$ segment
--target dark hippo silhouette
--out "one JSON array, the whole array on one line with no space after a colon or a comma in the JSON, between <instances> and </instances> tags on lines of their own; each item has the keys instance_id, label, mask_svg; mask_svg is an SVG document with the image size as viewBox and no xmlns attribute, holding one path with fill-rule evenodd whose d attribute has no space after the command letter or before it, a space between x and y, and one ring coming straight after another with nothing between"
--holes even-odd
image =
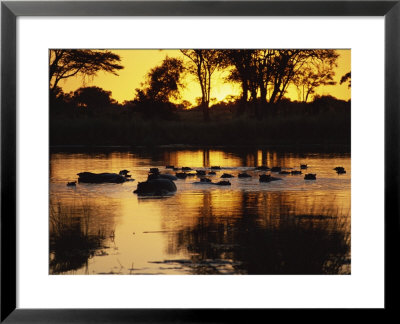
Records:
<instances>
[{"instance_id":1,"label":"dark hippo silhouette","mask_svg":"<svg viewBox=\"0 0 400 324\"><path fill-rule=\"evenodd\" d=\"M304 178L306 180L316 180L316 174L306 174Z\"/></svg>"},{"instance_id":2,"label":"dark hippo silhouette","mask_svg":"<svg viewBox=\"0 0 400 324\"><path fill-rule=\"evenodd\" d=\"M271 168L271 172L281 172L282 171L281 167L275 167L277 166Z\"/></svg>"},{"instance_id":3,"label":"dark hippo silhouette","mask_svg":"<svg viewBox=\"0 0 400 324\"><path fill-rule=\"evenodd\" d=\"M126 177L115 173L102 173L98 174L89 172L84 172L76 174L79 176L78 181L80 183L122 183L126 181L127 181Z\"/></svg>"},{"instance_id":4,"label":"dark hippo silhouette","mask_svg":"<svg viewBox=\"0 0 400 324\"><path fill-rule=\"evenodd\" d=\"M72 181L74 182L69 182L68 181L67 186L76 186L76 181Z\"/></svg>"},{"instance_id":5,"label":"dark hippo silhouette","mask_svg":"<svg viewBox=\"0 0 400 324\"><path fill-rule=\"evenodd\" d=\"M200 176L202 176L206 175L206 171L202 170L196 170L196 174Z\"/></svg>"},{"instance_id":6,"label":"dark hippo silhouette","mask_svg":"<svg viewBox=\"0 0 400 324\"><path fill-rule=\"evenodd\" d=\"M157 179L152 179L145 182L139 182L137 188L134 192L135 193L140 196L160 196L175 192L177 188L174 182L170 180L166 179L156 178Z\"/></svg>"},{"instance_id":7,"label":"dark hippo silhouette","mask_svg":"<svg viewBox=\"0 0 400 324\"><path fill-rule=\"evenodd\" d=\"M300 164L300 169L307 169L308 168L307 164Z\"/></svg>"},{"instance_id":8,"label":"dark hippo silhouette","mask_svg":"<svg viewBox=\"0 0 400 324\"><path fill-rule=\"evenodd\" d=\"M228 181L220 181L216 183L212 183L219 186L229 186L232 184Z\"/></svg>"},{"instance_id":9,"label":"dark hippo silhouette","mask_svg":"<svg viewBox=\"0 0 400 324\"><path fill-rule=\"evenodd\" d=\"M127 177L129 172L131 171L127 170L124 169L124 170L119 171L119 175L121 175Z\"/></svg>"},{"instance_id":10,"label":"dark hippo silhouette","mask_svg":"<svg viewBox=\"0 0 400 324\"><path fill-rule=\"evenodd\" d=\"M291 172L287 171L280 171L279 174L287 175L292 173Z\"/></svg>"},{"instance_id":11,"label":"dark hippo silhouette","mask_svg":"<svg viewBox=\"0 0 400 324\"><path fill-rule=\"evenodd\" d=\"M267 166L259 166L255 168L257 169L255 170L266 171L270 170L271 169Z\"/></svg>"},{"instance_id":12,"label":"dark hippo silhouette","mask_svg":"<svg viewBox=\"0 0 400 324\"><path fill-rule=\"evenodd\" d=\"M340 167L335 167L334 169L337 173L338 174L345 174L346 172L344 168L345 167L342 167L338 166Z\"/></svg>"},{"instance_id":13,"label":"dark hippo silhouette","mask_svg":"<svg viewBox=\"0 0 400 324\"><path fill-rule=\"evenodd\" d=\"M234 176L230 174L225 173L220 177L223 178L233 178Z\"/></svg>"},{"instance_id":14,"label":"dark hippo silhouette","mask_svg":"<svg viewBox=\"0 0 400 324\"><path fill-rule=\"evenodd\" d=\"M156 174L160 173L158 168L150 168L150 172L149 170L150 173Z\"/></svg>"},{"instance_id":15,"label":"dark hippo silhouette","mask_svg":"<svg viewBox=\"0 0 400 324\"><path fill-rule=\"evenodd\" d=\"M248 178L252 177L252 176L246 173L239 173L238 176L238 178Z\"/></svg>"},{"instance_id":16,"label":"dark hippo silhouette","mask_svg":"<svg viewBox=\"0 0 400 324\"><path fill-rule=\"evenodd\" d=\"M190 171L193 169L189 167L182 167L182 169L181 167L182 171Z\"/></svg>"},{"instance_id":17,"label":"dark hippo silhouette","mask_svg":"<svg viewBox=\"0 0 400 324\"><path fill-rule=\"evenodd\" d=\"M174 166L172 165L167 165L166 168L169 169L174 169Z\"/></svg>"},{"instance_id":18,"label":"dark hippo silhouette","mask_svg":"<svg viewBox=\"0 0 400 324\"><path fill-rule=\"evenodd\" d=\"M293 175L297 175L302 174L302 171L298 170L295 170L291 171L292 176Z\"/></svg>"},{"instance_id":19,"label":"dark hippo silhouette","mask_svg":"<svg viewBox=\"0 0 400 324\"><path fill-rule=\"evenodd\" d=\"M282 180L281 178L271 177L273 176L264 174L259 176L259 181L262 182L268 182Z\"/></svg>"},{"instance_id":20,"label":"dark hippo silhouette","mask_svg":"<svg viewBox=\"0 0 400 324\"><path fill-rule=\"evenodd\" d=\"M216 175L216 172L214 171L210 171L209 170L208 175Z\"/></svg>"},{"instance_id":21,"label":"dark hippo silhouette","mask_svg":"<svg viewBox=\"0 0 400 324\"><path fill-rule=\"evenodd\" d=\"M182 172L180 173L176 173L176 177L179 179L186 179L187 175L186 173Z\"/></svg>"},{"instance_id":22,"label":"dark hippo silhouette","mask_svg":"<svg viewBox=\"0 0 400 324\"><path fill-rule=\"evenodd\" d=\"M175 176L168 174L160 174L150 173L147 180L158 179L167 179L173 181L175 181L179 179Z\"/></svg>"},{"instance_id":23,"label":"dark hippo silhouette","mask_svg":"<svg viewBox=\"0 0 400 324\"><path fill-rule=\"evenodd\" d=\"M211 170L221 170L221 167L219 166L211 166Z\"/></svg>"},{"instance_id":24,"label":"dark hippo silhouette","mask_svg":"<svg viewBox=\"0 0 400 324\"><path fill-rule=\"evenodd\" d=\"M212 184L211 179L205 178L201 178L199 182L194 182L194 184Z\"/></svg>"}]
</instances>

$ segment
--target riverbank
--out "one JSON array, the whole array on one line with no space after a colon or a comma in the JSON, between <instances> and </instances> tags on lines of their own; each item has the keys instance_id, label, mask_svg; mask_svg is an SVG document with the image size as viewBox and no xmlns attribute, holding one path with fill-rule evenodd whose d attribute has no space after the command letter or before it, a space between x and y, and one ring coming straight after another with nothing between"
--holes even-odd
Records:
<instances>
[{"instance_id":1,"label":"riverbank","mask_svg":"<svg viewBox=\"0 0 400 324\"><path fill-rule=\"evenodd\" d=\"M94 116L90 118L56 117L51 119L50 126L50 146L135 146L180 145L203 146L283 146L295 148L299 146L304 147L319 146L323 147L335 146L350 147L350 129L351 121L350 114L332 114L326 113L307 117L294 115L283 117L279 116L257 120L247 117L213 120L209 122L185 120L147 120L140 118L118 118L112 119L101 116Z\"/></svg>"}]
</instances>

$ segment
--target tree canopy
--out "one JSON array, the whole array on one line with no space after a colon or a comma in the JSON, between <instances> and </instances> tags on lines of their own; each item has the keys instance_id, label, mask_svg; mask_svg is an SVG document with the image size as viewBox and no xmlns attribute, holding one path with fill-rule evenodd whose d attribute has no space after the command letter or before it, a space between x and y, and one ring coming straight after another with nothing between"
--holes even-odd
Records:
<instances>
[{"instance_id":1,"label":"tree canopy","mask_svg":"<svg viewBox=\"0 0 400 324\"><path fill-rule=\"evenodd\" d=\"M111 97L111 91L107 91L102 89L98 87L92 86L94 87L83 87L78 89L74 91L72 99L77 106L86 108L91 109L102 108L110 106L111 104L115 102Z\"/></svg>"},{"instance_id":2,"label":"tree canopy","mask_svg":"<svg viewBox=\"0 0 400 324\"><path fill-rule=\"evenodd\" d=\"M137 95L139 101L151 101L159 103L165 103L171 99L178 99L180 96L179 89L184 87L182 79L182 75L185 69L184 68L182 60L175 58L166 57L160 66L153 67L147 75L147 79L144 83L142 89L136 89Z\"/></svg>"},{"instance_id":3,"label":"tree canopy","mask_svg":"<svg viewBox=\"0 0 400 324\"><path fill-rule=\"evenodd\" d=\"M49 77L50 89L52 90L56 88L60 80L66 79L79 74L86 76L93 76L97 74L97 72L102 71L108 72L117 75L116 71L123 69L123 66L119 65L120 57L110 51L102 50L69 49L51 49L49 55Z\"/></svg>"}]
</instances>

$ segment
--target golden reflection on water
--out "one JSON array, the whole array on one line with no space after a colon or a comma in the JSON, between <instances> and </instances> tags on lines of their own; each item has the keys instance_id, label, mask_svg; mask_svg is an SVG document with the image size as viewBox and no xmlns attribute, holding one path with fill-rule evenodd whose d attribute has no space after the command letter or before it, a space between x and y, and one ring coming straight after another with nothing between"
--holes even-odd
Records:
<instances>
[{"instance_id":1,"label":"golden reflection on water","mask_svg":"<svg viewBox=\"0 0 400 324\"><path fill-rule=\"evenodd\" d=\"M322 229L318 234L323 238L336 230L338 219L341 227L349 234L350 226L351 163L349 154L292 153L262 150L197 149L189 150L160 149L155 151L115 152L92 152L88 153L64 152L52 153L50 163L50 203L52 207L62 205L68 213L79 218L82 213L82 206L90 207L89 229L91 233L102 233L104 237L103 249L88 257L84 264L58 273L87 274L109 273L118 274L154 273L175 274L210 273L287 273L299 271L319 271L315 268L279 268L275 266L277 256L270 256L265 260L266 268L258 268L254 266L258 261L244 252L250 245L260 253L266 248L262 244L275 245L277 241L264 241L274 233L288 233L280 230L291 223L302 224L311 222L313 226ZM131 192L136 189L137 181L145 181L149 167L159 167L163 172L166 165L201 167L219 166L228 168L217 173L227 172L236 175L244 170L252 174L252 179L231 178L232 186L228 188L192 185L196 178L176 181L178 192L169 198L139 198ZM279 184L259 184L258 173L249 167L264 165L298 169L302 163L308 164L312 173L317 173L317 182L305 182L302 176L283 176ZM65 182L77 180L77 172L118 172L123 169L129 169L135 181L121 184L79 184L74 188L67 187ZM188 267L186 262L169 263L164 260L222 260L228 262L205 267L193 266ZM348 173L338 176L332 169L336 166L344 166ZM343 256L347 261L350 257L349 246ZM252 242L251 237L245 236L252 232L257 241ZM278 254L292 256L286 250ZM349 267L339 271L349 273ZM257 255L258 260L263 260L263 255ZM281 249L279 243L275 250Z\"/></svg>"}]
</instances>

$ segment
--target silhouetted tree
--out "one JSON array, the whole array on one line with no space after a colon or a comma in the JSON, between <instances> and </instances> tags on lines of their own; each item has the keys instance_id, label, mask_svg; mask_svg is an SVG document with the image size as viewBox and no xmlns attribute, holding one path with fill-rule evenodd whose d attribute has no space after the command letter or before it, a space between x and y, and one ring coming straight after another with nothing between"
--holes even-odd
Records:
<instances>
[{"instance_id":1,"label":"silhouetted tree","mask_svg":"<svg viewBox=\"0 0 400 324\"><path fill-rule=\"evenodd\" d=\"M136 104L137 110L142 113L143 116L150 118L160 117L166 119L176 118L173 112L176 110L177 106L170 102L171 99L179 99L180 95L179 90L184 86L182 77L185 70L182 59L166 57L160 66L155 67L149 71L146 77L146 81L142 84L142 88L136 88L136 97L134 101Z\"/></svg>"},{"instance_id":2,"label":"silhouetted tree","mask_svg":"<svg viewBox=\"0 0 400 324\"><path fill-rule=\"evenodd\" d=\"M250 82L256 78L255 72L256 74L254 58L256 55L257 50L223 50L223 56L226 63L234 67L227 79L231 81L240 83L242 88L242 94L240 102L240 107L237 114L243 114L246 109L248 98L248 92L255 93L254 88L254 82Z\"/></svg>"},{"instance_id":3,"label":"silhouetted tree","mask_svg":"<svg viewBox=\"0 0 400 324\"><path fill-rule=\"evenodd\" d=\"M322 61L315 64L308 64L302 69L301 73L299 73L295 76L293 81L297 88L299 92L302 102L306 103L311 95L315 94L316 89L321 86L335 85L336 83L333 79L335 75L333 68L333 62L328 62Z\"/></svg>"},{"instance_id":4,"label":"silhouetted tree","mask_svg":"<svg viewBox=\"0 0 400 324\"><path fill-rule=\"evenodd\" d=\"M57 115L60 114L69 114L73 113L74 103L73 105L72 94L70 93L64 93L62 89L61 88L57 86L50 93L49 100L50 112L51 116Z\"/></svg>"},{"instance_id":5,"label":"silhouetted tree","mask_svg":"<svg viewBox=\"0 0 400 324\"><path fill-rule=\"evenodd\" d=\"M271 57L272 61L272 67L273 69L272 76L269 87L271 92L268 102L272 104L279 102L286 92L288 87L293 81L296 76L303 73L302 69L310 64L315 64L321 62L332 62L328 64L334 64L338 58L338 54L333 50L306 50L296 49L294 50L276 50L274 55Z\"/></svg>"},{"instance_id":6,"label":"silhouetted tree","mask_svg":"<svg viewBox=\"0 0 400 324\"><path fill-rule=\"evenodd\" d=\"M242 87L242 98L239 113L243 113L250 102L254 110L256 116L260 117L260 110L259 106L265 107L280 102L284 97L290 84L300 80L300 76L306 73L305 67L316 66L323 63L326 66L332 67L336 62L338 56L334 50L303 50L299 49L289 50L224 50L223 55L225 62L234 68L228 78L228 80L240 83ZM328 73L326 70L318 72L318 81L310 82L316 76L309 76L310 95L316 86L331 82L328 77L334 72Z\"/></svg>"},{"instance_id":7,"label":"silhouetted tree","mask_svg":"<svg viewBox=\"0 0 400 324\"><path fill-rule=\"evenodd\" d=\"M112 105L115 101L111 97L111 91L106 91L101 88L93 86L94 87L82 87L77 90L73 93L73 100L78 107L83 107L89 109L98 109L108 107Z\"/></svg>"},{"instance_id":8,"label":"silhouetted tree","mask_svg":"<svg viewBox=\"0 0 400 324\"><path fill-rule=\"evenodd\" d=\"M179 88L182 88L184 85L182 81L182 75L184 72L184 68L182 60L175 58L166 57L160 66L151 69L147 75L147 79L143 85L145 87L141 89L136 89L138 101L149 101L159 103L167 103L171 98L176 99L180 98Z\"/></svg>"},{"instance_id":9,"label":"silhouetted tree","mask_svg":"<svg viewBox=\"0 0 400 324\"><path fill-rule=\"evenodd\" d=\"M194 49L192 50L181 50L182 54L188 58L190 63L189 68L188 67L189 72L196 76L201 88L202 96L202 100L201 104L203 112L203 117L206 122L210 119L209 112L209 108L211 89L211 82L213 73L220 67L224 64L224 61L220 50L202 49Z\"/></svg>"},{"instance_id":10,"label":"silhouetted tree","mask_svg":"<svg viewBox=\"0 0 400 324\"><path fill-rule=\"evenodd\" d=\"M95 50L56 49L51 49L49 55L49 77L50 89L51 91L56 88L60 80L65 79L80 74L87 76L92 76L96 75L98 71L103 71L115 74L117 70L123 69L123 66L119 65L120 60L119 56L109 51Z\"/></svg>"},{"instance_id":11,"label":"silhouetted tree","mask_svg":"<svg viewBox=\"0 0 400 324\"><path fill-rule=\"evenodd\" d=\"M342 77L340 81L340 84L342 84L346 82L350 82L348 84L348 88L351 88L351 72L349 72L344 75Z\"/></svg>"}]
</instances>

